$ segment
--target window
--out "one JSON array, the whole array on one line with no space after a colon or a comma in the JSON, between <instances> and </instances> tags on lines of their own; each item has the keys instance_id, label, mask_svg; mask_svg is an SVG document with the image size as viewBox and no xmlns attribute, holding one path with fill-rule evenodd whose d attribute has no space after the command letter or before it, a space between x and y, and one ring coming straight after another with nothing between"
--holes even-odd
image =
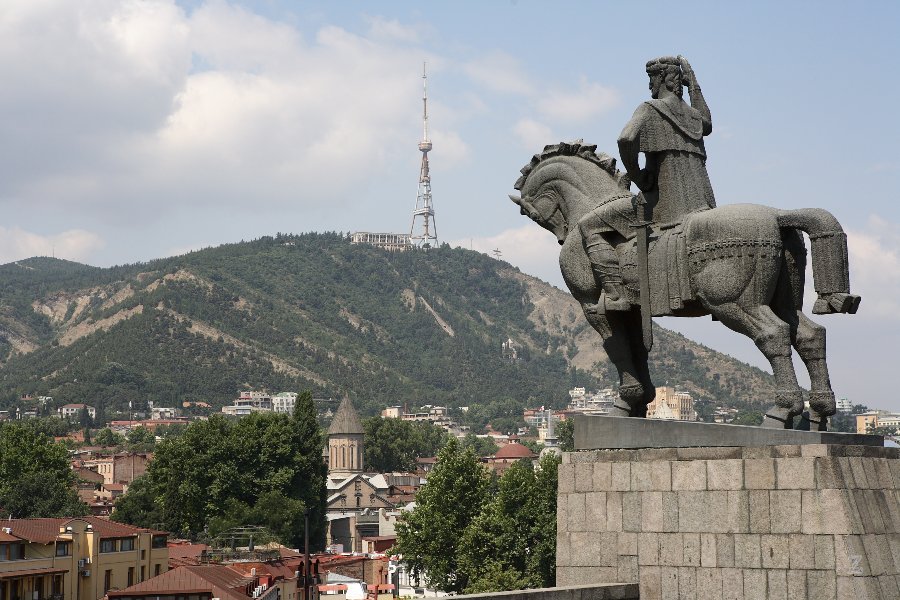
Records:
<instances>
[{"instance_id":1,"label":"window","mask_svg":"<svg viewBox=\"0 0 900 600\"><path fill-rule=\"evenodd\" d=\"M106 570L104 576L104 595L111 588L112 584L112 570Z\"/></svg>"},{"instance_id":2,"label":"window","mask_svg":"<svg viewBox=\"0 0 900 600\"><path fill-rule=\"evenodd\" d=\"M158 576L160 574L161 564L158 564L154 565L154 576Z\"/></svg>"},{"instance_id":3,"label":"window","mask_svg":"<svg viewBox=\"0 0 900 600\"><path fill-rule=\"evenodd\" d=\"M24 547L24 543L12 543L10 544L0 544L0 562L5 561L21 560L24 559L25 552Z\"/></svg>"},{"instance_id":4,"label":"window","mask_svg":"<svg viewBox=\"0 0 900 600\"><path fill-rule=\"evenodd\" d=\"M154 535L152 538L152 549L166 548L167 544L167 535Z\"/></svg>"},{"instance_id":5,"label":"window","mask_svg":"<svg viewBox=\"0 0 900 600\"><path fill-rule=\"evenodd\" d=\"M59 557L65 556L69 556L71 551L71 543L67 542L58 542L56 546L56 550L55 554Z\"/></svg>"},{"instance_id":6,"label":"window","mask_svg":"<svg viewBox=\"0 0 900 600\"><path fill-rule=\"evenodd\" d=\"M100 545L100 552L103 553L115 552L115 545L116 540L108 539L104 539L106 540L101 540Z\"/></svg>"},{"instance_id":7,"label":"window","mask_svg":"<svg viewBox=\"0 0 900 600\"><path fill-rule=\"evenodd\" d=\"M139 581L144 581L145 577L145 566L142 565L140 568L140 577Z\"/></svg>"},{"instance_id":8,"label":"window","mask_svg":"<svg viewBox=\"0 0 900 600\"><path fill-rule=\"evenodd\" d=\"M130 551L134 550L134 538L127 538L120 540L120 546L119 551Z\"/></svg>"},{"instance_id":9,"label":"window","mask_svg":"<svg viewBox=\"0 0 900 600\"><path fill-rule=\"evenodd\" d=\"M131 587L134 583L134 578L135 568L133 567L129 567L127 573L127 587Z\"/></svg>"}]
</instances>

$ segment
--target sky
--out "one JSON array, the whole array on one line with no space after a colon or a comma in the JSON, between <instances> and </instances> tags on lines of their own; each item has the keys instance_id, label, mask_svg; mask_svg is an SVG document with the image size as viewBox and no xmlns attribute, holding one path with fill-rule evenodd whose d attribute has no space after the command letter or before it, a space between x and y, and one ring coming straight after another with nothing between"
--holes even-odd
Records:
<instances>
[{"instance_id":1,"label":"sky","mask_svg":"<svg viewBox=\"0 0 900 600\"><path fill-rule=\"evenodd\" d=\"M832 382L838 395L874 407L900 410L900 397L891 393L900 331L900 126L897 112L900 3L782 2L737 3L473 1L442 2L144 1L5 0L0 6L0 241L0 263L46 254L100 266L142 261L280 232L333 231L409 232L415 202L420 157L422 64L427 61L433 197L439 241L487 252L499 248L505 261L562 288L554 236L525 219L508 199L520 168L546 144L582 138L615 156L617 134L648 93L644 63L655 56L682 54L690 60L713 115L714 131L707 141L708 169L719 205L751 201L783 208L822 207L832 212L848 231L852 287L864 298L858 315L815 317L827 327ZM707 319L665 319L656 322L754 365L768 368L752 342Z\"/></svg>"}]
</instances>

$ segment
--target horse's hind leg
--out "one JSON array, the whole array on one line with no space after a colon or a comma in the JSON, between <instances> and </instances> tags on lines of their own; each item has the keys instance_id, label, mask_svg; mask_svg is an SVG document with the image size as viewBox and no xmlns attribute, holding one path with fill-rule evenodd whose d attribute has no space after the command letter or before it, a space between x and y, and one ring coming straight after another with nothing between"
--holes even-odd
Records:
<instances>
[{"instance_id":1,"label":"horse's hind leg","mask_svg":"<svg viewBox=\"0 0 900 600\"><path fill-rule=\"evenodd\" d=\"M767 411L763 423L764 427L789 429L793 427L793 418L802 412L803 406L802 392L798 384L791 359L790 326L777 316L769 306L765 305L745 307L735 302L730 302L709 307L712 314L728 327L751 338L770 363L776 380L776 405Z\"/></svg>"}]
</instances>

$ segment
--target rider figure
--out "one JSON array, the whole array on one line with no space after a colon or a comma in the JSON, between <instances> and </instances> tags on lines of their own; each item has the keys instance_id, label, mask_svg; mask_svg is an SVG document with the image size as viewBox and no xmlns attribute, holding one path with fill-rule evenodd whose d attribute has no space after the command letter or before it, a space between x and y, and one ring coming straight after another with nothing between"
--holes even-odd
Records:
<instances>
[{"instance_id":1,"label":"rider figure","mask_svg":"<svg viewBox=\"0 0 900 600\"><path fill-rule=\"evenodd\" d=\"M706 156L703 138L711 133L712 127L710 112L705 102L695 75L688 61L682 57L665 56L649 61L646 66L652 99L641 104L621 133L618 142L622 163L630 178L644 194L648 214L657 223L668 223L680 220L688 213L715 207L715 200L705 164ZM581 219L579 225L592 268L602 284L603 295L597 308L604 310L630 310L629 300L624 292L621 268L614 246L634 235L634 226L645 220L639 217L635 199L630 194L610 198ZM684 84L688 87L690 105L682 99ZM638 158L642 151L645 155L645 168L640 168Z\"/></svg>"}]
</instances>

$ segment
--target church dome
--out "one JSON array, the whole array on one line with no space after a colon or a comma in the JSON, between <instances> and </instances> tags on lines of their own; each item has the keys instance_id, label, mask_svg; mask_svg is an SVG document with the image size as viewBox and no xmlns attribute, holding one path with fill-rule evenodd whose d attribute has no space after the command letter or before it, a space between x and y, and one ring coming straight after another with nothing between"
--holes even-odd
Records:
<instances>
[{"instance_id":1,"label":"church dome","mask_svg":"<svg viewBox=\"0 0 900 600\"><path fill-rule=\"evenodd\" d=\"M496 459L510 459L535 458L537 455L533 453L530 449L523 445L518 443L509 443L499 450L494 457Z\"/></svg>"},{"instance_id":2,"label":"church dome","mask_svg":"<svg viewBox=\"0 0 900 600\"><path fill-rule=\"evenodd\" d=\"M344 398L340 404L333 418L328 431L328 436L340 435L344 434L359 435L364 434L364 430L360 419L349 398Z\"/></svg>"}]
</instances>

